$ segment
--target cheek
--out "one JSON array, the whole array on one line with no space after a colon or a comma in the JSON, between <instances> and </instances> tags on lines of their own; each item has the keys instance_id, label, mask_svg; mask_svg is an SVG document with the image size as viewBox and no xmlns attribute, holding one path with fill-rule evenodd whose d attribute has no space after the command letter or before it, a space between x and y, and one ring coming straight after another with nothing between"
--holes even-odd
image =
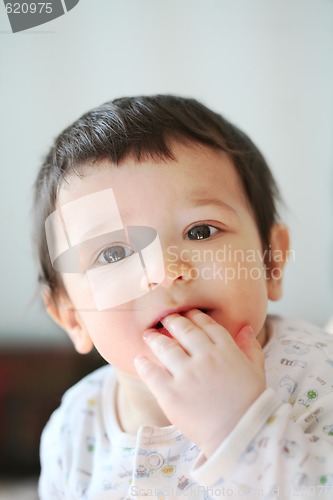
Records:
<instances>
[{"instance_id":1,"label":"cheek","mask_svg":"<svg viewBox=\"0 0 333 500\"><path fill-rule=\"evenodd\" d=\"M80 311L80 317L92 340L96 349L100 354L108 363L121 370L132 373L136 373L133 363L134 358L138 355L143 353L145 346L142 336L134 327L135 323L130 313L126 313L115 310L116 311L96 312Z\"/></svg>"},{"instance_id":2,"label":"cheek","mask_svg":"<svg viewBox=\"0 0 333 500\"><path fill-rule=\"evenodd\" d=\"M253 329L256 336L260 332L265 322L267 314L268 299L267 294L267 290L265 284L261 282L254 285L248 296L245 300L249 322Z\"/></svg>"},{"instance_id":3,"label":"cheek","mask_svg":"<svg viewBox=\"0 0 333 500\"><path fill-rule=\"evenodd\" d=\"M76 310L81 311L96 311L96 307L94 298L86 275L72 273L74 274L62 274L62 279L66 290L73 305Z\"/></svg>"},{"instance_id":4,"label":"cheek","mask_svg":"<svg viewBox=\"0 0 333 500\"><path fill-rule=\"evenodd\" d=\"M103 312L93 311L95 312L80 311L80 316L97 350L105 357L105 356L109 350L111 353L111 348L115 340L121 336L117 333L119 329L118 324L113 322L112 314Z\"/></svg>"},{"instance_id":5,"label":"cheek","mask_svg":"<svg viewBox=\"0 0 333 500\"><path fill-rule=\"evenodd\" d=\"M221 323L226 328L233 337L239 332L240 328L246 324L250 324L254 330L255 334L259 333L264 323L267 313L268 298L264 267L261 262L250 263L237 261L233 263L226 264L224 269L225 273L222 279L209 280L207 291L220 300L220 304L214 299L217 309L221 309L220 316Z\"/></svg>"},{"instance_id":6,"label":"cheek","mask_svg":"<svg viewBox=\"0 0 333 500\"><path fill-rule=\"evenodd\" d=\"M242 326L247 323L251 325L256 335L259 333L262 328L266 318L267 313L268 299L266 281L264 277L264 269L260 269L260 265L255 267L251 267L249 271L253 270L252 275L245 279L239 280L237 305L244 315Z\"/></svg>"}]
</instances>

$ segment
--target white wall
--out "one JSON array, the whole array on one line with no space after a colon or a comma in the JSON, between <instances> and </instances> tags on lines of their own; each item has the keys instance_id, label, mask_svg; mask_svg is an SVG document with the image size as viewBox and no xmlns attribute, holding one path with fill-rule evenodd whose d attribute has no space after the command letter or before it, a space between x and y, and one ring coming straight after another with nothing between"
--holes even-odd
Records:
<instances>
[{"instance_id":1,"label":"white wall","mask_svg":"<svg viewBox=\"0 0 333 500\"><path fill-rule=\"evenodd\" d=\"M28 343L65 342L65 337L45 315L39 302L30 303L36 288L30 241L30 212L32 184L42 158L56 135L67 125L88 109L114 97L144 93L174 93L196 97L236 123L250 135L266 155L283 192L288 208L284 215L293 235L292 244L296 257L287 270L284 299L272 307L273 311L302 317L323 326L333 313L333 210L332 194L333 174L332 132L333 126L333 2L328 0L156 0L82 0L72 11L52 22L29 31L12 34L4 10L0 5L0 115L1 149L0 215L2 232L0 252L1 272L1 289L0 342Z\"/></svg>"}]
</instances>

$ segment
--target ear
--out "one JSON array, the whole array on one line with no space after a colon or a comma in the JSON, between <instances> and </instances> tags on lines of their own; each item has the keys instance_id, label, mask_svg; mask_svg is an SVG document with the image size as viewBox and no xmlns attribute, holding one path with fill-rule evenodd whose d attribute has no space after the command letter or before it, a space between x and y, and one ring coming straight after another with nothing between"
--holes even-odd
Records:
<instances>
[{"instance_id":1,"label":"ear","mask_svg":"<svg viewBox=\"0 0 333 500\"><path fill-rule=\"evenodd\" d=\"M60 292L55 300L49 293L43 294L43 298L46 309L48 313L51 317L60 327L66 331L73 343L76 350L81 354L86 354L91 351L93 347L93 343L87 330L78 312L74 307L71 301L64 292Z\"/></svg>"},{"instance_id":2,"label":"ear","mask_svg":"<svg viewBox=\"0 0 333 500\"><path fill-rule=\"evenodd\" d=\"M289 232L286 226L282 224L274 224L271 230L270 237L270 248L266 259L267 273L267 282L268 298L273 301L279 300L282 295L282 286L283 270L288 258L289 248Z\"/></svg>"}]
</instances>

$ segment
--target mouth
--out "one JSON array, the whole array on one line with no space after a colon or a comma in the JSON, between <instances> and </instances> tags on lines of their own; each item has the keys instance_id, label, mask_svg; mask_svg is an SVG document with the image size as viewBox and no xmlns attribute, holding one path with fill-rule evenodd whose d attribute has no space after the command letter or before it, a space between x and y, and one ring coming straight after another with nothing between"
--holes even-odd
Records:
<instances>
[{"instance_id":1,"label":"mouth","mask_svg":"<svg viewBox=\"0 0 333 500\"><path fill-rule=\"evenodd\" d=\"M161 322L161 320L159 320L150 328L153 328L159 331L159 333L167 336L171 338L173 338L172 337L169 331L165 328ZM166 314L164 314L161 318L165 317L170 314L175 313L181 314L193 309L197 309L206 314L207 314L209 310L197 307L192 307L185 310L185 309L181 311L171 311Z\"/></svg>"},{"instance_id":2,"label":"mouth","mask_svg":"<svg viewBox=\"0 0 333 500\"><path fill-rule=\"evenodd\" d=\"M152 328L155 328L158 332L158 333L166 336L170 338L173 338L169 331L164 327L160 321Z\"/></svg>"}]
</instances>

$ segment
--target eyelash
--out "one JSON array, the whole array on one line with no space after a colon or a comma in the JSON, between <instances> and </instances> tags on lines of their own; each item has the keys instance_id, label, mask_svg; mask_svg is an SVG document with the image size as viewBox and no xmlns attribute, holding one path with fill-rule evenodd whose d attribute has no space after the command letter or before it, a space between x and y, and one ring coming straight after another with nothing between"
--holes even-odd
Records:
<instances>
[{"instance_id":1,"label":"eyelash","mask_svg":"<svg viewBox=\"0 0 333 500\"><path fill-rule=\"evenodd\" d=\"M205 239L209 239L213 237L219 233L221 233L226 232L221 228L217 227L214 225L207 222L199 222L201 223L196 223L186 230L185 235L187 237L186 239L193 241L199 241ZM189 239L188 234L194 229L200 227L208 227L213 229L216 231L212 234L211 234L205 238L190 238Z\"/></svg>"},{"instance_id":2,"label":"eyelash","mask_svg":"<svg viewBox=\"0 0 333 500\"><path fill-rule=\"evenodd\" d=\"M109 264L114 264L120 262L126 258L132 255L134 252L129 245L120 242L116 242L108 246L107 246L100 251L99 252L97 256L94 260L94 265L99 265L101 266ZM111 249L115 249L116 248L123 249L124 251L124 255L120 259L108 262L109 261L102 262L98 262L100 258L106 251Z\"/></svg>"}]
</instances>

